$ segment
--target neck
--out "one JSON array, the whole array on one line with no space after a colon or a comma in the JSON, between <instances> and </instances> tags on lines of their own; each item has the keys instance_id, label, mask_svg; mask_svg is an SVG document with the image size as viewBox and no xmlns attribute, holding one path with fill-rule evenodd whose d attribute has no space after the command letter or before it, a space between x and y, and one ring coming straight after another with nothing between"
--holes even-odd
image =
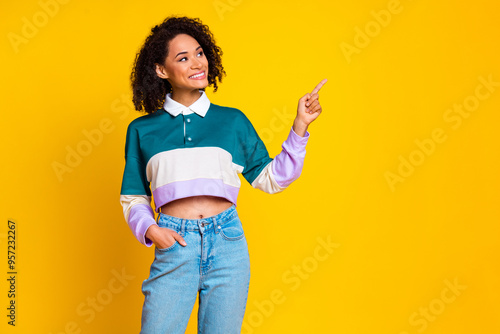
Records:
<instances>
[{"instance_id":1,"label":"neck","mask_svg":"<svg viewBox=\"0 0 500 334\"><path fill-rule=\"evenodd\" d=\"M193 89L195 90L173 90L171 96L172 99L177 102L187 107L191 105L199 99L202 93L197 89Z\"/></svg>"}]
</instances>

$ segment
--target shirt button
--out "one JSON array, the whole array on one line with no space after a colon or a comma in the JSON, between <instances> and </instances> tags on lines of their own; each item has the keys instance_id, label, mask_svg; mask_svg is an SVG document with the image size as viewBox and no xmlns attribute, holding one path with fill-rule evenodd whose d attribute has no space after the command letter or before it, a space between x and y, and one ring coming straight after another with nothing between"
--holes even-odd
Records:
<instances>
[{"instance_id":1,"label":"shirt button","mask_svg":"<svg viewBox=\"0 0 500 334\"><path fill-rule=\"evenodd\" d=\"M187 140L190 141L193 139L190 137L188 137Z\"/></svg>"},{"instance_id":2,"label":"shirt button","mask_svg":"<svg viewBox=\"0 0 500 334\"><path fill-rule=\"evenodd\" d=\"M188 122L188 124L191 120L189 118L185 120Z\"/></svg>"}]
</instances>

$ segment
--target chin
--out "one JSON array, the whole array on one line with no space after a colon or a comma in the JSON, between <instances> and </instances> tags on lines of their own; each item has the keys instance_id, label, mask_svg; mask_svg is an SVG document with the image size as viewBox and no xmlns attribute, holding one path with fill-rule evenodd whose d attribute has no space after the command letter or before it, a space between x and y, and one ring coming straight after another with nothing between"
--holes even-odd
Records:
<instances>
[{"instance_id":1,"label":"chin","mask_svg":"<svg viewBox=\"0 0 500 334\"><path fill-rule=\"evenodd\" d=\"M201 83L198 86L199 89L203 89L207 87L208 87L209 84L208 81L207 82Z\"/></svg>"},{"instance_id":2,"label":"chin","mask_svg":"<svg viewBox=\"0 0 500 334\"><path fill-rule=\"evenodd\" d=\"M186 87L189 87L193 89L203 89L209 86L208 80L204 81L196 82L192 82Z\"/></svg>"}]
</instances>

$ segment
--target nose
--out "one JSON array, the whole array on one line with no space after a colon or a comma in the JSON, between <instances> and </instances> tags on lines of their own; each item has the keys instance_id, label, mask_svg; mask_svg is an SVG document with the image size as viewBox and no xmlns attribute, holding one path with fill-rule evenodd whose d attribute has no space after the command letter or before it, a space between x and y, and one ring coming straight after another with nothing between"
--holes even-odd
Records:
<instances>
[{"instance_id":1,"label":"nose","mask_svg":"<svg viewBox=\"0 0 500 334\"><path fill-rule=\"evenodd\" d=\"M202 63L201 62L199 59L195 58L194 59L191 66L193 68L200 68Z\"/></svg>"}]
</instances>

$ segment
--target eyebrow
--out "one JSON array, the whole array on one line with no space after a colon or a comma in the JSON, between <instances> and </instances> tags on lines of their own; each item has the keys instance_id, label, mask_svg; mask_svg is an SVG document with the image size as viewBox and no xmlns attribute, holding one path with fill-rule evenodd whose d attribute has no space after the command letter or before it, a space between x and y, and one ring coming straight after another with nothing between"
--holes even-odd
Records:
<instances>
[{"instance_id":1,"label":"eyebrow","mask_svg":"<svg viewBox=\"0 0 500 334\"><path fill-rule=\"evenodd\" d=\"M174 58L174 59L178 57L179 55L189 53L186 51L182 51L184 52L179 52ZM195 51L201 48L201 44L200 46L198 46L195 50Z\"/></svg>"}]
</instances>

